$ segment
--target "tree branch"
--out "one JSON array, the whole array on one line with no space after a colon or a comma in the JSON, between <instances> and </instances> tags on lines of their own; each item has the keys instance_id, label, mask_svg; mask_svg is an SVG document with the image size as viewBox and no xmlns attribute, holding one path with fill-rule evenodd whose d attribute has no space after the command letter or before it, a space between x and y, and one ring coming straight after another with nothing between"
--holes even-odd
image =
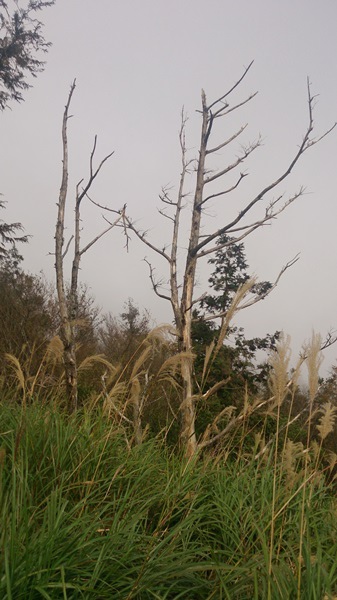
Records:
<instances>
[{"instance_id":1,"label":"tree branch","mask_svg":"<svg viewBox=\"0 0 337 600\"><path fill-rule=\"evenodd\" d=\"M229 165L224 169L204 179L204 184L207 184L221 177L237 167L240 164L249 157L249 155L261 145L261 141L259 138L257 141L252 143L248 146L246 148L242 148L243 153L230 165ZM203 204L204 202L207 200L203 200Z\"/></svg>"},{"instance_id":2,"label":"tree branch","mask_svg":"<svg viewBox=\"0 0 337 600\"><path fill-rule=\"evenodd\" d=\"M127 224L127 228L134 232L135 234L141 241L155 252L165 258L170 264L171 260L170 258L165 251L155 246L150 242L146 239L145 234L146 236L146 232L142 233L138 230L135 227L130 219L126 216L125 219Z\"/></svg>"},{"instance_id":3,"label":"tree branch","mask_svg":"<svg viewBox=\"0 0 337 600\"><path fill-rule=\"evenodd\" d=\"M317 139L310 139L310 135L313 129L313 113L312 115L314 96L311 95L309 79L307 81L308 103L309 121L308 126L301 144L293 159L283 173L276 179L268 185L250 202L246 206L233 221L201 241L194 247L193 252L199 256L205 255L205 253L201 254L200 250L207 245L214 239L227 232L233 228L236 224L240 222L247 213L259 202L264 198L266 194L279 185L283 180L287 178L302 155L311 147L316 144L329 134L337 125L336 123Z\"/></svg>"},{"instance_id":4,"label":"tree branch","mask_svg":"<svg viewBox=\"0 0 337 600\"><path fill-rule=\"evenodd\" d=\"M299 260L299 253L285 265L283 266L276 279L269 289L264 293L254 297L246 302L236 307L235 312L239 311L253 305L266 298L277 286L283 274ZM210 321L226 317L228 314L228 309L212 315L211 314L203 316L203 321Z\"/></svg>"},{"instance_id":5,"label":"tree branch","mask_svg":"<svg viewBox=\"0 0 337 600\"><path fill-rule=\"evenodd\" d=\"M152 286L154 291L157 296L163 299L167 300L171 302L171 298L168 296L159 292L157 288L161 286L160 282L155 282L154 275L154 270L150 262L145 258L143 260L148 264L149 268L149 275Z\"/></svg>"},{"instance_id":6,"label":"tree branch","mask_svg":"<svg viewBox=\"0 0 337 600\"><path fill-rule=\"evenodd\" d=\"M235 90L240 84L252 66L254 62L255 61L251 61L247 68L246 67L241 77L236 82L229 91L228 91L223 95L208 106L208 110L211 110L217 103L221 102Z\"/></svg>"},{"instance_id":7,"label":"tree branch","mask_svg":"<svg viewBox=\"0 0 337 600\"><path fill-rule=\"evenodd\" d=\"M233 141L245 130L248 125L249 124L246 124L240 128L236 133L224 142L213 148L208 150L206 150L206 155L213 153L218 151Z\"/></svg>"},{"instance_id":8,"label":"tree branch","mask_svg":"<svg viewBox=\"0 0 337 600\"><path fill-rule=\"evenodd\" d=\"M97 135L95 135L93 147L90 157L89 166L89 170L90 172L88 180L81 193L77 195L76 201L79 205L83 199L87 194L91 187L94 181L101 170L106 161L114 154L114 151L105 156L101 161L95 171L93 167L93 162L96 150L97 142Z\"/></svg>"},{"instance_id":9,"label":"tree branch","mask_svg":"<svg viewBox=\"0 0 337 600\"><path fill-rule=\"evenodd\" d=\"M81 256L101 238L107 233L114 227L118 224L118 222L122 220L124 216L124 214L125 208L124 210L123 208L121 213L113 223L110 223L108 228L107 228L99 234L81 250L80 251L80 256Z\"/></svg>"},{"instance_id":10,"label":"tree branch","mask_svg":"<svg viewBox=\"0 0 337 600\"><path fill-rule=\"evenodd\" d=\"M209 254L211 254L223 248L228 247L243 240L255 230L269 223L271 220L276 218L280 214L293 202L304 193L305 188L302 188L290 198L277 210L272 210L282 198L283 194L269 204L265 212L265 217L253 223L230 229L224 228L218 230L215 237L219 237L223 234L231 235L244 230L244 233L238 237L233 238L229 241L222 244L217 244L196 254L198 259ZM206 239L210 237L210 235L204 235Z\"/></svg>"},{"instance_id":11,"label":"tree branch","mask_svg":"<svg viewBox=\"0 0 337 600\"><path fill-rule=\"evenodd\" d=\"M238 104L233 106L234 107L229 108L225 106L214 114L214 118L221 117L226 115L241 107L246 104L255 97L258 93L259 92L254 92L256 93L253 93L243 101Z\"/></svg>"},{"instance_id":12,"label":"tree branch","mask_svg":"<svg viewBox=\"0 0 337 600\"><path fill-rule=\"evenodd\" d=\"M74 235L71 235L70 239L68 241L65 249L62 255L62 260L64 259L67 254L71 243L74 238Z\"/></svg>"},{"instance_id":13,"label":"tree branch","mask_svg":"<svg viewBox=\"0 0 337 600\"><path fill-rule=\"evenodd\" d=\"M247 176L249 174L245 173L240 173L240 175L236 183L231 187L223 191L213 194L209 195L209 196L202 200L201 205L205 204L208 200L224 195L236 189L239 185L243 178Z\"/></svg>"}]
</instances>

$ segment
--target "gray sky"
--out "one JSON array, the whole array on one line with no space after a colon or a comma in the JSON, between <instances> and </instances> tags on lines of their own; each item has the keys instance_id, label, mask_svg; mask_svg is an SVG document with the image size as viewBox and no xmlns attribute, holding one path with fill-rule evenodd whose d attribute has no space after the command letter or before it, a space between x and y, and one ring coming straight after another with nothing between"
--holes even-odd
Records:
<instances>
[{"instance_id":1,"label":"gray sky","mask_svg":"<svg viewBox=\"0 0 337 600\"><path fill-rule=\"evenodd\" d=\"M204 88L210 102L223 94L241 75L244 67L254 58L254 66L234 96L238 102L254 91L260 92L253 101L219 125L219 140L230 136L238 124L250 123L242 142L252 141L261 133L264 144L245 165L250 174L233 197L212 202L204 228L209 232L227 221L253 194L283 171L300 143L308 121L306 77L310 77L313 93L319 94L315 111L316 136L337 121L337 40L336 36L337 8L336 0L238 0L230 2L225 0L57 0L56 6L41 13L47 39L53 43L44 73L38 77L23 103L1 114L1 190L8 205L1 217L8 221L21 221L32 238L25 250L25 268L35 273L43 270L50 279L54 277L52 255L57 202L61 176L61 119L71 81L77 77L77 87L70 112L75 116L69 122L70 174L69 215L69 237L71 233L74 190L77 182L88 173L88 161L95 132L98 136L98 159L112 150L116 151L91 194L96 201L118 209L127 203L129 213L159 244L170 241L169 222L157 215L158 197L162 185L178 186L180 163L178 136L182 104L188 114L187 141L191 157L197 154L200 124L200 89ZM337 131L305 154L292 176L279 189L289 196L303 184L308 192L268 227L253 234L245 243L251 271L264 280L273 280L285 263L300 251L301 259L284 277L269 299L239 315L236 322L245 326L248 335L255 336L281 329L292 336L294 352L314 329L324 334L332 327L337 328L336 299L337 216L336 181ZM153 295L144 258L150 252L134 239L127 255L121 233L114 230L83 258L81 278L88 283L101 307L118 315L128 297L149 310L158 322L171 321L170 305ZM88 206L83 209L83 241L88 241L104 227L100 211ZM203 291L208 272L205 261L199 273L199 294ZM336 347L326 352L323 373L335 359ZM154 259L158 276L167 277L166 264ZM221 166L231 155L218 155L215 166ZM188 240L187 231L181 241L181 257ZM231 146L232 159L238 154L239 145Z\"/></svg>"}]
</instances>

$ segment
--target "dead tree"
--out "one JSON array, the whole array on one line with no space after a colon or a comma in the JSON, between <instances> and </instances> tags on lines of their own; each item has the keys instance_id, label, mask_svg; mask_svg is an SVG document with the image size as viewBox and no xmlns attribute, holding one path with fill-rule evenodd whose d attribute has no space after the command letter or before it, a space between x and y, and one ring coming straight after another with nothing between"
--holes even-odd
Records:
<instances>
[{"instance_id":1,"label":"dead tree","mask_svg":"<svg viewBox=\"0 0 337 600\"><path fill-rule=\"evenodd\" d=\"M152 264L148 261L150 279L155 293L171 303L177 331L178 349L182 357L181 371L183 383L183 392L180 409L181 415L181 441L187 455L191 456L199 449L195 431L196 403L198 396L195 392L193 378L193 350L191 338L192 310L200 298L194 298L197 264L201 258L212 255L216 250L240 241L275 218L305 192L302 187L286 200L282 194L268 200L268 196L288 177L303 154L328 134L336 124L318 138L312 138L313 124L313 109L315 98L311 93L309 79L307 83L308 99L308 125L301 142L285 170L274 180L266 184L261 191L247 202L235 217L208 234L203 234L201 227L204 210L211 200L224 197L237 189L247 174L242 169L233 182L226 186L223 182L227 175L234 174L242 167L247 159L260 146L260 139L241 148L241 152L232 162L216 170L212 170L211 160L214 155L239 138L245 129L245 124L232 135L218 144L212 145L212 134L216 124L252 100L256 94L252 94L239 103L230 103L230 95L240 84L251 67L251 63L232 87L225 94L209 104L203 90L201 97L202 102L201 115L201 136L198 156L195 167L192 159L188 161L185 139L186 116L182 115L182 124L179 136L182 160L182 166L177 197L172 199L168 189L163 189L160 197L163 207L160 212L172 222L172 236L170 245L166 248L159 247L149 241L145 233L138 229L131 219L127 219L128 228L150 249L161 256L167 263L169 271L168 291L156 280ZM178 279L178 251L181 232L181 212L184 207L186 176L192 172L193 166L195 171L195 188L193 201L190 210L190 235L185 257L185 265L182 278ZM281 276L299 257L294 258L283 267L271 288L264 295L257 298L249 294L250 286L240 290L231 314L237 310L253 304L267 295L275 288ZM206 317L210 319L221 318L224 330L231 315L220 313ZM257 221L249 218L255 206L261 206L261 216ZM232 238L221 246L215 242L225 233ZM213 390L209 390L200 397L206 400ZM215 182L221 185L216 191L211 185ZM226 382L218 382L217 389Z\"/></svg>"},{"instance_id":2,"label":"dead tree","mask_svg":"<svg viewBox=\"0 0 337 600\"><path fill-rule=\"evenodd\" d=\"M74 233L65 245L64 237L66 206L68 191L68 147L67 126L69 118L69 108L76 84L75 80L71 87L63 116L62 132L63 154L62 181L59 196L55 240L55 259L56 281L60 321L60 335L63 345L63 353L68 409L72 411L76 410L78 402L77 391L78 386L75 339L75 329L77 325L78 305L78 278L81 258L99 239L107 233L123 218L124 210L116 211L117 217L115 221L110 224L82 248L80 244L81 228L81 205L84 198L88 197L88 193L106 161L112 156L113 152L105 156L96 168L93 166L97 142L97 135L95 139L89 162L89 176L85 183L83 179L76 185L74 220ZM69 291L67 291L64 270L64 260L73 241L74 246Z\"/></svg>"}]
</instances>

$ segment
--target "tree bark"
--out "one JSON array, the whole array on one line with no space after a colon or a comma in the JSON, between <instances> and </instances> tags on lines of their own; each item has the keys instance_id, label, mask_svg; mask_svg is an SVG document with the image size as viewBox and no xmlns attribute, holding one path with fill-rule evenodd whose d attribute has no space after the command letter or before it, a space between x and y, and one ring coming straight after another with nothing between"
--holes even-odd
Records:
<instances>
[{"instance_id":1,"label":"tree bark","mask_svg":"<svg viewBox=\"0 0 337 600\"><path fill-rule=\"evenodd\" d=\"M200 235L201 211L203 195L206 152L208 134L208 113L205 94L202 90L202 123L198 165L197 170L196 187L193 204L189 243L186 260L184 280L180 308L180 332L178 326L178 332L180 343L179 349L182 353L182 363L183 397L181 405L181 442L188 457L193 456L197 449L197 442L195 430L196 407L193 391L193 358L191 333L193 297L194 292L197 261L195 249L199 241Z\"/></svg>"},{"instance_id":2,"label":"tree bark","mask_svg":"<svg viewBox=\"0 0 337 600\"><path fill-rule=\"evenodd\" d=\"M77 391L77 368L73 327L73 323L70 317L64 281L63 263L64 253L64 231L65 211L68 189L68 151L67 128L68 116L69 108L72 96L75 89L75 80L71 87L63 116L62 134L63 150L63 156L62 179L59 197L58 208L58 212L55 237L55 259L56 281L58 300L60 315L60 337L62 341L64 349L63 357L65 374L67 402L68 411L72 412L77 409L78 400Z\"/></svg>"},{"instance_id":3,"label":"tree bark","mask_svg":"<svg viewBox=\"0 0 337 600\"><path fill-rule=\"evenodd\" d=\"M76 352L76 332L78 312L78 278L81 258L99 239L117 225L120 220L124 218L125 207L119 211L113 211L118 215L115 221L111 223L100 233L96 236L84 247L80 248L80 210L82 201L87 195L93 183L106 161L112 156L113 152L105 156L94 170L93 163L96 149L97 139L96 135L90 158L88 181L79 190L83 180L78 183L76 189L74 234L65 246L64 236L65 220L65 213L68 190L68 149L67 128L69 108L76 84L74 80L69 93L63 116L62 133L63 153L62 181L59 195L58 210L55 238L55 259L56 281L60 318L60 335L64 349L63 358L65 374L67 401L68 408L71 413L78 408L78 382ZM64 259L69 249L70 244L74 239L74 248L69 293L66 292L64 272Z\"/></svg>"}]
</instances>

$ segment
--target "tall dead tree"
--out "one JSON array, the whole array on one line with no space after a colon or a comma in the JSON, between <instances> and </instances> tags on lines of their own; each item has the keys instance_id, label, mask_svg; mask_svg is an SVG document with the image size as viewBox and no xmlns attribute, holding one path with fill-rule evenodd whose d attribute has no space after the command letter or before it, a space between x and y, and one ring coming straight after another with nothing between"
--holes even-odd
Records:
<instances>
[{"instance_id":1,"label":"tall dead tree","mask_svg":"<svg viewBox=\"0 0 337 600\"><path fill-rule=\"evenodd\" d=\"M314 97L311 93L309 80L307 84L308 96L308 124L303 139L287 167L277 178L266 184L261 191L247 202L234 218L229 220L209 234L203 234L201 227L204 210L212 200L223 197L238 188L247 174L241 170L233 182L226 187L223 182L227 175L234 174L242 167L247 159L260 146L260 139L241 148L241 153L230 163L216 170L212 170L211 158L240 137L247 125L244 125L231 136L212 146L212 135L216 124L251 101L256 94L252 94L237 104L230 104L231 93L238 87L249 71L251 63L232 87L215 101L208 104L204 90L201 96L201 134L198 158L195 166L193 160L188 160L185 139L186 118L183 113L179 139L182 159L182 166L178 193L176 199L172 199L168 190L164 188L160 197L163 207L160 212L172 222L172 237L170 245L166 248L159 247L150 242L145 233L138 229L129 217L127 221L128 226L142 242L166 261L170 272L168 291L163 289L161 283L156 281L152 264L148 261L151 283L156 294L171 303L177 331L178 348L182 358L181 370L183 385L183 392L180 409L181 415L181 442L188 456L192 456L198 448L198 442L195 431L196 401L199 396L195 392L193 378L193 350L191 337L192 309L201 298L194 298L197 264L201 258L211 255L222 248L243 240L254 231L274 219L304 193L303 188L287 199L281 194L268 201L268 195L277 188L290 174L302 155L330 132L336 124L318 138L312 138ZM178 259L179 237L181 233L181 212L184 206L186 176L191 173L193 166L196 174L194 197L190 209L190 233L182 279L178 279ZM281 276L297 259L297 257L285 265L270 289L258 298L249 296L250 284L239 291L230 315L223 313L209 315L206 319L220 318L224 329L228 324L228 318L237 310L253 304L267 295L275 288ZM257 220L250 220L250 216L257 205L261 207L261 217ZM231 240L221 245L215 243L224 234L230 236ZM213 390L207 390L200 398L207 399ZM219 183L219 189L215 190L211 185L215 182ZM171 209L171 213L165 212L167 208ZM211 438L206 444L213 443ZM219 382L219 386L226 382Z\"/></svg>"},{"instance_id":2,"label":"tall dead tree","mask_svg":"<svg viewBox=\"0 0 337 600\"><path fill-rule=\"evenodd\" d=\"M81 247L80 241L81 229L81 203L86 198L95 180L105 163L113 155L113 151L104 157L95 169L94 164L97 141L96 135L89 163L89 175L85 183L83 179L76 185L74 220L74 233L65 245L64 237L66 206L68 191L68 145L67 126L69 118L69 108L76 84L74 80L70 90L64 111L62 129L63 155L62 180L59 197L55 239L55 259L56 281L60 321L60 335L63 345L63 354L68 408L70 412L76 410L78 402L77 389L78 385L77 376L76 350L75 339L75 329L78 325L77 321L78 311L78 278L81 258L99 239L107 233L123 218L124 210L114 211L118 215L115 221L111 223L85 246ZM64 260L73 241L74 246L70 282L69 291L67 291L64 270Z\"/></svg>"}]
</instances>

